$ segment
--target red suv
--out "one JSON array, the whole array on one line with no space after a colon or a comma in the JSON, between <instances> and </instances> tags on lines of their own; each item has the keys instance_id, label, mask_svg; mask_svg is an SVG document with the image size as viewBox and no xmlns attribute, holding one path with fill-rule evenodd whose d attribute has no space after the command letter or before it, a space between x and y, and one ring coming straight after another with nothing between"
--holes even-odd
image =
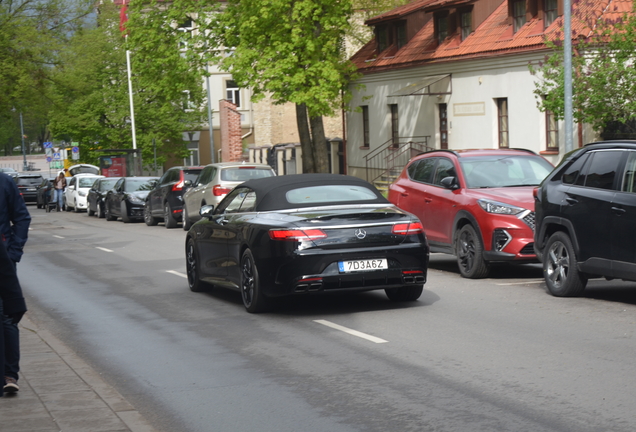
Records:
<instances>
[{"instance_id":1,"label":"red suv","mask_svg":"<svg viewBox=\"0 0 636 432\"><path fill-rule=\"evenodd\" d=\"M399 207L418 216L422 223L432 251L456 255L461 275L467 278L482 278L487 276L492 262L515 261L537 261L533 247L534 215L533 189L552 171L553 165L542 157L528 150L518 149L483 149L479 150L437 150L420 154L412 159L389 189L389 200Z\"/></svg>"}]
</instances>

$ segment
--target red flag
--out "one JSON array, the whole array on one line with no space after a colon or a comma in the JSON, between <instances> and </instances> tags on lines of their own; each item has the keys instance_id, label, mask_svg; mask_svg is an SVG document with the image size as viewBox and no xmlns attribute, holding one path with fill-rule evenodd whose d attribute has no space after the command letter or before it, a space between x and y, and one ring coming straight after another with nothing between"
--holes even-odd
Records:
<instances>
[{"instance_id":1,"label":"red flag","mask_svg":"<svg viewBox=\"0 0 636 432\"><path fill-rule=\"evenodd\" d=\"M119 27L121 32L124 33L126 32L126 28L125 23L126 23L128 19L127 10L127 3L123 2L120 12L120 22Z\"/></svg>"}]
</instances>

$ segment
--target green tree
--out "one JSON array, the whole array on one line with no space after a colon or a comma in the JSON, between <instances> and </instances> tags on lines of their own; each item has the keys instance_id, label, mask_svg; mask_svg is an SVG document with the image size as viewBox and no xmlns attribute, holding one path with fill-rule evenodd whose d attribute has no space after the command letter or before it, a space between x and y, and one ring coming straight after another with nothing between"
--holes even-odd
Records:
<instances>
[{"instance_id":1,"label":"green tree","mask_svg":"<svg viewBox=\"0 0 636 432\"><path fill-rule=\"evenodd\" d=\"M5 147L10 149L20 141L19 128L15 113L23 113L25 132L29 137L29 141L42 141L48 138L47 125L47 107L51 102L47 100L51 84L49 76L57 63L57 54L66 41L69 34L82 24L87 15L92 11L93 2L84 0L16 0L0 3L0 127L4 131L0 135Z\"/></svg>"},{"instance_id":2,"label":"green tree","mask_svg":"<svg viewBox=\"0 0 636 432\"><path fill-rule=\"evenodd\" d=\"M327 151L322 116L331 115L341 107L343 95L348 96L348 83L355 74L355 68L344 56L344 40L353 11L351 1L313 0L229 0L223 12L214 16L207 27L217 47L231 47L230 55L217 55L215 59L222 69L229 71L238 84L252 89L253 101L258 101L268 93L276 103L292 102L296 104L297 122L303 156L303 172L328 172Z\"/></svg>"},{"instance_id":3,"label":"green tree","mask_svg":"<svg viewBox=\"0 0 636 432\"><path fill-rule=\"evenodd\" d=\"M132 42L126 42L119 28L119 9L111 3L101 4L97 27L79 30L61 54L61 64L55 73L56 93L50 127L55 136L80 143L82 159L93 162L99 154L95 150L112 148L123 149L132 149L132 137L127 68L126 50L136 47ZM154 61L162 66L149 71L143 67L153 62L134 61L137 53L131 49L133 80L133 94L137 148L142 150L142 157L147 161L153 153L153 140L157 147L160 162L164 162L168 154L183 158L187 153L186 145L182 138L183 131L194 130L201 121L200 111L190 109L186 106L187 90L200 99L201 86L200 81L188 88L163 78L169 74L178 74L183 68L176 70L163 61L162 53L156 53ZM135 27L135 32L141 40L142 31Z\"/></svg>"},{"instance_id":4,"label":"green tree","mask_svg":"<svg viewBox=\"0 0 636 432\"><path fill-rule=\"evenodd\" d=\"M596 131L602 131L611 125L618 123L632 133L636 133L636 70L634 66L636 59L636 16L633 12L616 19L608 19L605 15L597 16L587 12L595 9L590 7L589 0L579 3L573 12L572 19L584 24L587 30L593 29L577 39L573 44L572 68L573 72L573 116L577 122L590 124ZM554 51L537 65L530 65L531 71L537 74L539 78L534 90L540 110L550 110L561 120L564 115L564 88L562 32L546 44Z\"/></svg>"}]
</instances>

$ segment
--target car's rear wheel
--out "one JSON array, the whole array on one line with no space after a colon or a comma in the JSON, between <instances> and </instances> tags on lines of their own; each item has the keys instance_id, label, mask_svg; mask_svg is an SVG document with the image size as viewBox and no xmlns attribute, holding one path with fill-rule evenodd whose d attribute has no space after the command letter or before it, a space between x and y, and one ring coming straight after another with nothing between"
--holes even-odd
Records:
<instances>
[{"instance_id":1,"label":"car's rear wheel","mask_svg":"<svg viewBox=\"0 0 636 432\"><path fill-rule=\"evenodd\" d=\"M103 206L101 202L97 202L97 209L96 214L98 218L104 218L105 216Z\"/></svg>"},{"instance_id":2,"label":"car's rear wheel","mask_svg":"<svg viewBox=\"0 0 636 432\"><path fill-rule=\"evenodd\" d=\"M144 222L149 226L156 226L158 222L156 218L152 215L149 203L147 201L144 207Z\"/></svg>"},{"instance_id":3,"label":"car's rear wheel","mask_svg":"<svg viewBox=\"0 0 636 432\"><path fill-rule=\"evenodd\" d=\"M170 205L166 202L164 209L164 223L166 228L175 228L177 225L177 221L174 217Z\"/></svg>"},{"instance_id":4,"label":"car's rear wheel","mask_svg":"<svg viewBox=\"0 0 636 432\"><path fill-rule=\"evenodd\" d=\"M385 289L385 292L388 298L392 301L397 301L401 302L414 301L418 299L421 295L423 291L423 285L415 285L411 286L406 286L395 288Z\"/></svg>"},{"instance_id":5,"label":"car's rear wheel","mask_svg":"<svg viewBox=\"0 0 636 432\"><path fill-rule=\"evenodd\" d=\"M188 282L189 287L192 292L199 292L204 291L206 287L203 282L199 279L200 275L199 270L199 262L195 247L194 241L191 237L186 244L186 267Z\"/></svg>"},{"instance_id":6,"label":"car's rear wheel","mask_svg":"<svg viewBox=\"0 0 636 432\"><path fill-rule=\"evenodd\" d=\"M468 224L461 228L457 236L456 247L457 260L461 276L466 278L475 279L483 278L487 276L489 272L489 266L484 259L483 254L483 245L480 239L472 225Z\"/></svg>"},{"instance_id":7,"label":"car's rear wheel","mask_svg":"<svg viewBox=\"0 0 636 432\"><path fill-rule=\"evenodd\" d=\"M183 209L182 220L182 225L184 230L187 231L191 228L192 224L188 216L187 209L185 205L184 205Z\"/></svg>"},{"instance_id":8,"label":"car's rear wheel","mask_svg":"<svg viewBox=\"0 0 636 432\"><path fill-rule=\"evenodd\" d=\"M267 306L267 299L262 292L257 268L252 254L250 250L246 249L243 254L241 260L241 268L240 266L241 276L240 285L242 298L245 309L250 313L257 313L265 310Z\"/></svg>"},{"instance_id":9,"label":"car's rear wheel","mask_svg":"<svg viewBox=\"0 0 636 432\"><path fill-rule=\"evenodd\" d=\"M548 289L552 295L560 297L571 297L580 295L585 288L587 281L587 277L581 274L577 267L576 258L571 240L566 233L559 231L550 236L543 254L543 268L544 278Z\"/></svg>"}]
</instances>

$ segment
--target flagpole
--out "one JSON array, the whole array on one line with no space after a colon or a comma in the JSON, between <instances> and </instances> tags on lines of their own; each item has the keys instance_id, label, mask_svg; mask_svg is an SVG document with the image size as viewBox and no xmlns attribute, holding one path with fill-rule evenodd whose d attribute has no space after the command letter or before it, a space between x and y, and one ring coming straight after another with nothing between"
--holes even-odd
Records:
<instances>
[{"instance_id":1,"label":"flagpole","mask_svg":"<svg viewBox=\"0 0 636 432\"><path fill-rule=\"evenodd\" d=\"M130 52L127 46L127 32L125 35L126 52L127 72L129 97L131 125L133 152L133 158L137 159L137 153L136 132L134 111L133 92L132 86ZM128 19L126 14L127 8L127 2L124 0L122 3L122 7L120 11L120 31L125 32L125 24ZM137 175L137 162L133 163L134 169L134 174Z\"/></svg>"},{"instance_id":2,"label":"flagpole","mask_svg":"<svg viewBox=\"0 0 636 432\"><path fill-rule=\"evenodd\" d=\"M136 150L137 148L136 142L135 121L134 111L133 94L131 76L130 52L127 48L126 51L127 66L128 84L129 93L130 109L131 123L132 133L132 139L133 149ZM126 44L127 42L127 34L126 36ZM136 151L134 155L136 158Z\"/></svg>"}]
</instances>

